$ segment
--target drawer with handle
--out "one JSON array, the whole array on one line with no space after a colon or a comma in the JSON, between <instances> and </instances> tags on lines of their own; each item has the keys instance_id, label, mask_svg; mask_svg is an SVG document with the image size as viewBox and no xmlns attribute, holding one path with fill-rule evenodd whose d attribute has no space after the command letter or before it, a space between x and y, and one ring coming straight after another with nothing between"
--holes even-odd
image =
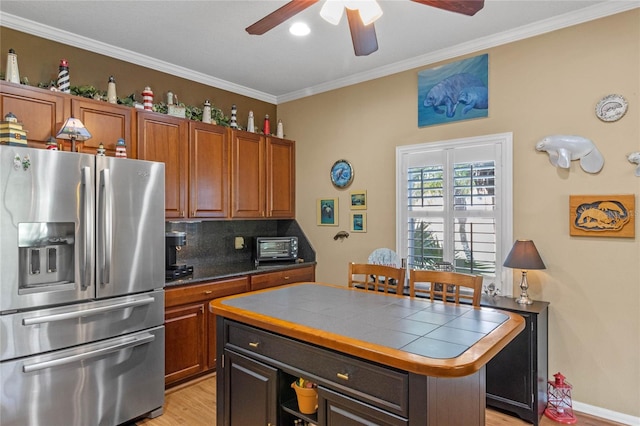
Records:
<instances>
[{"instance_id":1,"label":"drawer with handle","mask_svg":"<svg viewBox=\"0 0 640 426\"><path fill-rule=\"evenodd\" d=\"M353 358L347 355L328 350L262 330L249 327L225 319L226 339L226 347L251 356L284 369L295 375L306 375L306 378L390 412L406 417L408 413L408 373Z\"/></svg>"},{"instance_id":2,"label":"drawer with handle","mask_svg":"<svg viewBox=\"0 0 640 426\"><path fill-rule=\"evenodd\" d=\"M165 307L177 306L194 302L211 300L217 298L240 293L248 291L248 277L239 278L206 283L166 288L165 295Z\"/></svg>"}]
</instances>

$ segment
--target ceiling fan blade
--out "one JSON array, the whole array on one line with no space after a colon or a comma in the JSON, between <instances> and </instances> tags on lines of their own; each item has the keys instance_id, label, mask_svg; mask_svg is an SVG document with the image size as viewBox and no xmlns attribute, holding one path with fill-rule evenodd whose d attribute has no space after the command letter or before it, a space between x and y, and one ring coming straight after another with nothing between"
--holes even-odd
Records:
<instances>
[{"instance_id":1,"label":"ceiling fan blade","mask_svg":"<svg viewBox=\"0 0 640 426\"><path fill-rule=\"evenodd\" d=\"M411 0L421 4L427 5L449 11L463 14L471 16L475 15L480 10L484 7L484 0Z\"/></svg>"},{"instance_id":2,"label":"ceiling fan blade","mask_svg":"<svg viewBox=\"0 0 640 426\"><path fill-rule=\"evenodd\" d=\"M346 7L347 16L352 39L354 50L356 56L366 56L378 50L378 45L374 25L373 23L366 26L363 24L358 10L352 10Z\"/></svg>"},{"instance_id":3,"label":"ceiling fan blade","mask_svg":"<svg viewBox=\"0 0 640 426\"><path fill-rule=\"evenodd\" d=\"M261 35L263 34L309 7L318 2L320 0L293 0L246 28L246 30L249 34L256 35Z\"/></svg>"}]
</instances>

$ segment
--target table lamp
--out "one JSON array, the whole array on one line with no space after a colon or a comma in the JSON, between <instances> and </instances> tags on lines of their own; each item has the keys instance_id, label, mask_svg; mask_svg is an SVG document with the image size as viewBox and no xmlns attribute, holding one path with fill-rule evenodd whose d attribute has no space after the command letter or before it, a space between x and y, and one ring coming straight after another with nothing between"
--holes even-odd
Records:
<instances>
[{"instance_id":1,"label":"table lamp","mask_svg":"<svg viewBox=\"0 0 640 426\"><path fill-rule=\"evenodd\" d=\"M71 140L71 151L76 153L76 141L84 141L90 139L92 136L81 121L73 117L69 117L65 122L55 137L59 139L64 139Z\"/></svg>"},{"instance_id":2,"label":"table lamp","mask_svg":"<svg viewBox=\"0 0 640 426\"><path fill-rule=\"evenodd\" d=\"M522 277L520 285L521 291L520 297L514 300L520 304L532 304L533 300L527 294L528 285L527 280L527 270L534 269L547 269L541 258L532 240L517 240L514 244L503 265L510 268L517 268L522 269Z\"/></svg>"}]
</instances>

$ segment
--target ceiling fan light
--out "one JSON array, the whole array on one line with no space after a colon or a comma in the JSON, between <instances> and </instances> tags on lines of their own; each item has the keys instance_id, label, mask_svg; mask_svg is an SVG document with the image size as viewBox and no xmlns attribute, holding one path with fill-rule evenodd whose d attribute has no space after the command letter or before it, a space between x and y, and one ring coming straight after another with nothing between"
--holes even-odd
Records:
<instances>
[{"instance_id":1,"label":"ceiling fan light","mask_svg":"<svg viewBox=\"0 0 640 426\"><path fill-rule=\"evenodd\" d=\"M376 0L345 0L345 7L354 10L358 10L362 21L365 26L370 24L374 22L382 16L383 12Z\"/></svg>"},{"instance_id":2,"label":"ceiling fan light","mask_svg":"<svg viewBox=\"0 0 640 426\"><path fill-rule=\"evenodd\" d=\"M301 22L296 22L290 26L289 30L292 35L299 36L305 36L309 34L310 30L309 26L305 23Z\"/></svg>"},{"instance_id":3,"label":"ceiling fan light","mask_svg":"<svg viewBox=\"0 0 640 426\"><path fill-rule=\"evenodd\" d=\"M342 0L325 0L320 12L320 16L328 22L336 26L340 21L343 14L344 4Z\"/></svg>"}]
</instances>

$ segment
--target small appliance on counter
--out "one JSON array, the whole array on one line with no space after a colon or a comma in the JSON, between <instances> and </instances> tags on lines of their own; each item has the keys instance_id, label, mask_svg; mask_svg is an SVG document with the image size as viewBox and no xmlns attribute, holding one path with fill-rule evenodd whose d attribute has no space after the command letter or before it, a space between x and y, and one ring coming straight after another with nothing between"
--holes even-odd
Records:
<instances>
[{"instance_id":1,"label":"small appliance on counter","mask_svg":"<svg viewBox=\"0 0 640 426\"><path fill-rule=\"evenodd\" d=\"M298 252L298 237L288 236L290 237L256 237L254 258L256 266L263 262L272 262L276 261L283 262L293 262L297 260Z\"/></svg>"},{"instance_id":2,"label":"small appliance on counter","mask_svg":"<svg viewBox=\"0 0 640 426\"><path fill-rule=\"evenodd\" d=\"M182 246L186 246L186 232L174 231L165 233L166 263L165 281L170 281L190 276L193 274L193 265L179 264L177 262L177 252L181 250Z\"/></svg>"}]
</instances>

